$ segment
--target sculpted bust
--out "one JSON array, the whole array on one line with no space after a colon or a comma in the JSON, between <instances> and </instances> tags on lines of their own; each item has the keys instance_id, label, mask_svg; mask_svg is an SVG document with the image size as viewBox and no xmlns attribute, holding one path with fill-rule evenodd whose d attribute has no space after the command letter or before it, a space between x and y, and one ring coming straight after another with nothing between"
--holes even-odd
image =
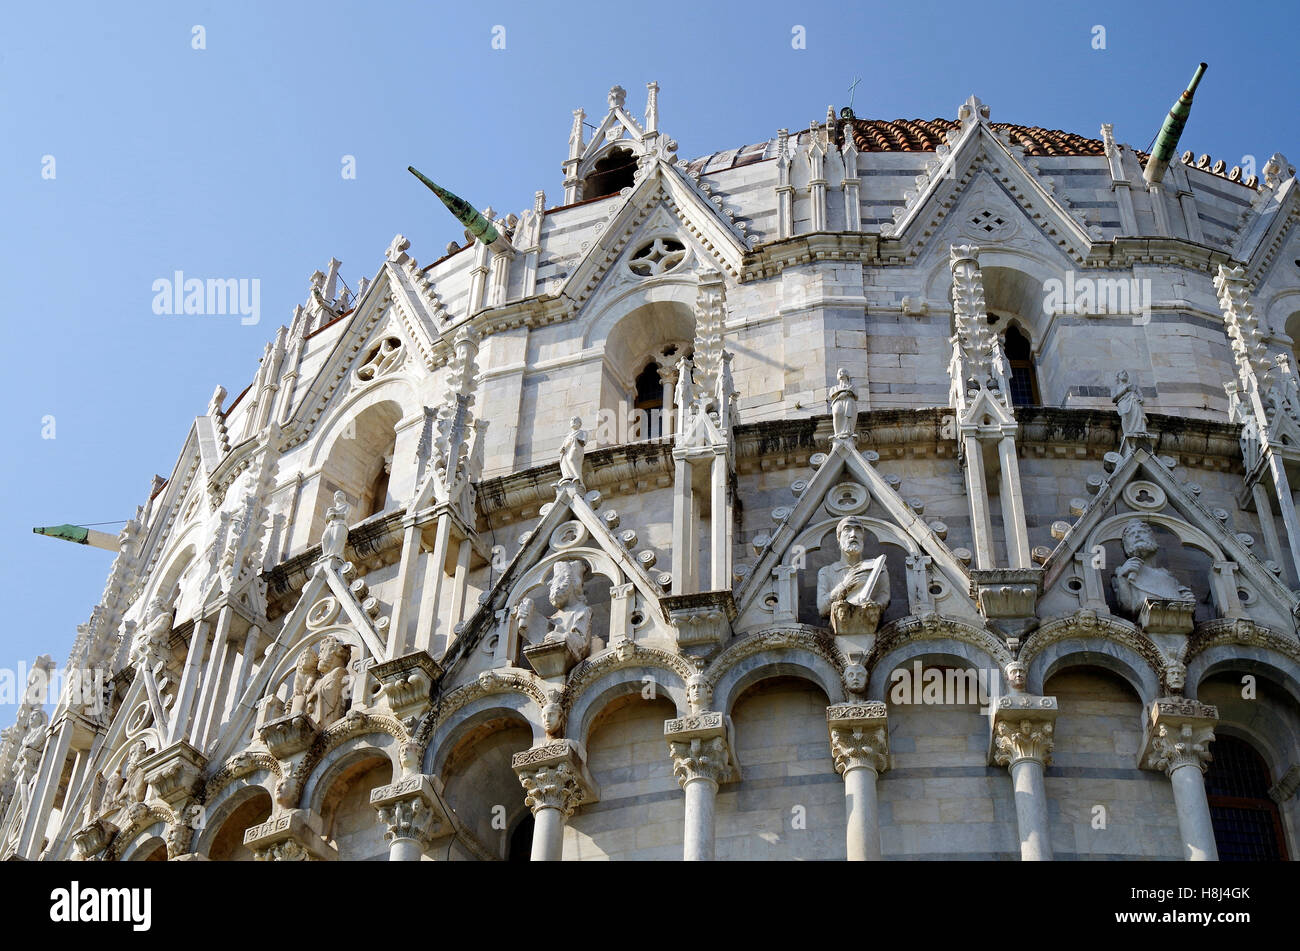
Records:
<instances>
[{"instance_id":1,"label":"sculpted bust","mask_svg":"<svg viewBox=\"0 0 1300 951\"><path fill-rule=\"evenodd\" d=\"M546 643L566 642L578 657L585 657L590 644L591 607L586 603L583 585L586 564L578 560L557 561L553 567L549 590L549 598L556 611L550 618L550 627L544 639Z\"/></svg>"},{"instance_id":2,"label":"sculpted bust","mask_svg":"<svg viewBox=\"0 0 1300 951\"><path fill-rule=\"evenodd\" d=\"M1193 590L1182 584L1169 570L1154 565L1154 557L1159 548L1150 525L1143 520L1132 520L1126 525L1121 536L1122 545L1126 560L1116 570L1112 578L1112 585L1121 608L1136 617L1147 600L1195 601Z\"/></svg>"},{"instance_id":3,"label":"sculpted bust","mask_svg":"<svg viewBox=\"0 0 1300 951\"><path fill-rule=\"evenodd\" d=\"M884 556L863 560L863 553L867 534L865 523L857 516L848 516L838 523L836 536L840 552L839 560L822 568L818 573L817 604L820 615L829 618L834 634L874 633L880 617L890 600L890 585Z\"/></svg>"}]
</instances>

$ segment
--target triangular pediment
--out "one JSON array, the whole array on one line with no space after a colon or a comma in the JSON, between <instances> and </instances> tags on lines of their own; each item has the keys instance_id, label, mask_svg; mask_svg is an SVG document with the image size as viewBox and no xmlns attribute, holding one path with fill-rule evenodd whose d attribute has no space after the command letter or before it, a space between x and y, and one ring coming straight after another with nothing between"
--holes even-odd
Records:
<instances>
[{"instance_id":1,"label":"triangular pediment","mask_svg":"<svg viewBox=\"0 0 1300 951\"><path fill-rule=\"evenodd\" d=\"M1298 599L1252 550L1247 538L1229 530L1225 512L1216 517L1161 460L1140 446L1118 460L1108 480L1096 492L1044 563L1043 605L1049 613L1062 614L1084 607L1105 612L1105 588L1118 565L1107 563L1104 545L1118 539L1125 523L1141 519L1176 535L1182 543L1207 553L1216 565L1234 565L1234 583L1224 585L1221 593L1209 586L1221 615L1246 617L1238 598L1239 589L1250 592L1249 615L1263 626L1292 629L1292 610Z\"/></svg>"},{"instance_id":2,"label":"triangular pediment","mask_svg":"<svg viewBox=\"0 0 1300 951\"><path fill-rule=\"evenodd\" d=\"M942 579L945 600L938 608L945 615L969 618L982 625L977 608L969 596L970 579L965 567L929 526L901 497L874 465L876 453L862 454L849 440L835 440L823 459L813 457L818 469L799 494L799 501L789 510L760 552L757 563L737 588L736 599L741 619L772 593L774 572L815 543L841 518L852 514L864 519L879 540L900 546L911 560L917 556L929 560L929 570ZM918 615L936 610L928 585L909 585L909 613Z\"/></svg>"},{"instance_id":3,"label":"triangular pediment","mask_svg":"<svg viewBox=\"0 0 1300 951\"><path fill-rule=\"evenodd\" d=\"M631 281L639 277L625 267L627 255L638 251L640 236L649 236L656 230L678 234L704 268L723 271L738 280L748 240L738 226L718 206L724 203L706 197L701 187L683 169L656 158L614 211L600 234L592 239L582 260L566 280L562 293L580 306L590 300L617 264L617 273Z\"/></svg>"},{"instance_id":4,"label":"triangular pediment","mask_svg":"<svg viewBox=\"0 0 1300 951\"><path fill-rule=\"evenodd\" d=\"M1000 196L999 201L1025 218L1024 225L1035 229L1074 261L1081 264L1089 254L1095 238L1062 198L1056 195L1054 183L1033 171L1025 161L1023 150L992 129L986 119L965 123L954 145L939 147L936 157L918 177L916 190L905 192L905 206L896 212L894 225L885 227L884 237L898 240L901 244L918 249L926 245L946 221L959 214L983 212L964 199L967 193L979 191ZM997 242L997 231L1007 230L997 225L993 231L970 235L981 243Z\"/></svg>"}]
</instances>

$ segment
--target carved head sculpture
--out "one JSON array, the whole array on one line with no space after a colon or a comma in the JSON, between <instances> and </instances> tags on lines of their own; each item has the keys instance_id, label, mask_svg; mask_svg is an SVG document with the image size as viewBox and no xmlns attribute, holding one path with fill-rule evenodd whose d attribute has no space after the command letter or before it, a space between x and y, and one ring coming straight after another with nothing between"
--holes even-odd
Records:
<instances>
[{"instance_id":1,"label":"carved head sculpture","mask_svg":"<svg viewBox=\"0 0 1300 951\"><path fill-rule=\"evenodd\" d=\"M421 764L421 749L420 744L414 741L409 741L401 745L399 753L399 759L403 774L409 775L419 772Z\"/></svg>"},{"instance_id":2,"label":"carved head sculpture","mask_svg":"<svg viewBox=\"0 0 1300 951\"><path fill-rule=\"evenodd\" d=\"M706 711L712 702L712 687L702 673L696 672L687 679L687 698L692 713L698 713Z\"/></svg>"},{"instance_id":3,"label":"carved head sculpture","mask_svg":"<svg viewBox=\"0 0 1300 951\"><path fill-rule=\"evenodd\" d=\"M348 507L347 498L345 494L341 489L334 492L333 503L335 509L343 510ZM341 517L346 513L340 512Z\"/></svg>"},{"instance_id":4,"label":"carved head sculpture","mask_svg":"<svg viewBox=\"0 0 1300 951\"><path fill-rule=\"evenodd\" d=\"M327 635L321 642L319 650L318 673L324 675L347 664L351 656L351 648L331 635Z\"/></svg>"},{"instance_id":5,"label":"carved head sculpture","mask_svg":"<svg viewBox=\"0 0 1300 951\"><path fill-rule=\"evenodd\" d=\"M1185 685L1186 667L1180 663L1173 663L1165 666L1163 670L1166 687L1172 692L1181 693Z\"/></svg>"},{"instance_id":6,"label":"carved head sculpture","mask_svg":"<svg viewBox=\"0 0 1300 951\"><path fill-rule=\"evenodd\" d=\"M840 387L847 388L851 386L851 380L846 369L842 367L840 367L837 372L837 381Z\"/></svg>"},{"instance_id":7,"label":"carved head sculpture","mask_svg":"<svg viewBox=\"0 0 1300 951\"><path fill-rule=\"evenodd\" d=\"M1137 557L1145 560L1155 554L1159 547L1156 542L1152 528L1145 520L1132 520L1127 523L1122 533L1121 540L1123 549L1127 557Z\"/></svg>"},{"instance_id":8,"label":"carved head sculpture","mask_svg":"<svg viewBox=\"0 0 1300 951\"><path fill-rule=\"evenodd\" d=\"M548 738L554 739L559 738L564 716L563 708L556 695L552 695L544 705L541 710L542 725Z\"/></svg>"},{"instance_id":9,"label":"carved head sculpture","mask_svg":"<svg viewBox=\"0 0 1300 951\"><path fill-rule=\"evenodd\" d=\"M836 530L836 538L843 558L847 561L856 561L861 558L865 545L867 532L865 522L857 516L847 516L839 521Z\"/></svg>"},{"instance_id":10,"label":"carved head sculpture","mask_svg":"<svg viewBox=\"0 0 1300 951\"><path fill-rule=\"evenodd\" d=\"M586 563L580 560L566 560L554 563L549 589L549 598L553 606L558 610L563 610L573 603L583 601L583 585Z\"/></svg>"},{"instance_id":11,"label":"carved head sculpture","mask_svg":"<svg viewBox=\"0 0 1300 951\"><path fill-rule=\"evenodd\" d=\"M846 687L851 694L860 695L865 691L867 684L867 672L865 667L856 659L845 666L843 677Z\"/></svg>"},{"instance_id":12,"label":"carved head sculpture","mask_svg":"<svg viewBox=\"0 0 1300 951\"><path fill-rule=\"evenodd\" d=\"M1118 387L1123 388L1129 384L1129 372L1125 369L1120 369L1116 375L1116 383Z\"/></svg>"},{"instance_id":13,"label":"carved head sculpture","mask_svg":"<svg viewBox=\"0 0 1300 951\"><path fill-rule=\"evenodd\" d=\"M1016 690L1024 690L1027 682L1027 668L1025 664L1019 661L1012 661L1006 665L1005 671L1008 682L1011 687Z\"/></svg>"}]
</instances>

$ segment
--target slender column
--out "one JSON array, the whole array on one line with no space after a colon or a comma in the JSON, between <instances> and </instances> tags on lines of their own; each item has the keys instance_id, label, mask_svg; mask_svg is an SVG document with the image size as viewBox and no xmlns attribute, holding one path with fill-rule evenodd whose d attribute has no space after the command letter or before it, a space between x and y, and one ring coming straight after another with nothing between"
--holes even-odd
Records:
<instances>
[{"instance_id":1,"label":"slender column","mask_svg":"<svg viewBox=\"0 0 1300 951\"><path fill-rule=\"evenodd\" d=\"M1209 745L1214 739L1213 728L1219 717L1215 707L1180 697L1164 697L1153 702L1145 740L1139 761L1142 768L1163 770L1171 781L1186 861L1218 861L1217 846L1205 791L1203 774L1210 759Z\"/></svg>"},{"instance_id":2,"label":"slender column","mask_svg":"<svg viewBox=\"0 0 1300 951\"><path fill-rule=\"evenodd\" d=\"M37 859L40 854L43 836L73 737L73 719L66 714L45 744L33 792L24 814L17 854L31 860Z\"/></svg>"},{"instance_id":3,"label":"slender column","mask_svg":"<svg viewBox=\"0 0 1300 951\"><path fill-rule=\"evenodd\" d=\"M215 630L205 659L203 646L197 656L199 668L196 672L196 685L199 689L198 700L191 712L179 702L176 707L177 714L183 714L191 721L181 725L173 740L188 736L196 746L202 746L202 735L206 718L206 712L222 681L222 662L233 619L233 609L227 604L223 604L219 611ZM177 731L177 722L173 721L173 730Z\"/></svg>"},{"instance_id":4,"label":"slender column","mask_svg":"<svg viewBox=\"0 0 1300 951\"><path fill-rule=\"evenodd\" d=\"M993 567L993 552L987 490L981 447L978 439L973 436L966 436L964 450L967 491L972 517L972 530L976 567L981 569Z\"/></svg>"},{"instance_id":5,"label":"slender column","mask_svg":"<svg viewBox=\"0 0 1300 951\"><path fill-rule=\"evenodd\" d=\"M728 472L725 451L714 456L711 468L711 529L710 574L711 590L717 591L731 588L730 527L730 509L728 497Z\"/></svg>"},{"instance_id":6,"label":"slender column","mask_svg":"<svg viewBox=\"0 0 1300 951\"><path fill-rule=\"evenodd\" d=\"M1257 480L1250 485L1261 530L1269 558L1282 569L1282 575L1284 579L1291 573L1286 570L1287 563L1284 557L1268 493L1261 480Z\"/></svg>"},{"instance_id":7,"label":"slender column","mask_svg":"<svg viewBox=\"0 0 1300 951\"><path fill-rule=\"evenodd\" d=\"M451 831L440 798L442 786L437 777L426 774L414 774L394 783L374 789L370 795L370 802L376 809L379 821L386 826L385 839L390 845L390 861L420 861L433 841Z\"/></svg>"},{"instance_id":8,"label":"slender column","mask_svg":"<svg viewBox=\"0 0 1300 951\"><path fill-rule=\"evenodd\" d=\"M231 683L225 672L232 647L231 638L228 631L225 637L218 633L218 639L214 641L213 656L207 666L205 689L198 711L201 720L193 734L195 738L194 746L201 750L206 748L213 729L220 723L220 718Z\"/></svg>"},{"instance_id":9,"label":"slender column","mask_svg":"<svg viewBox=\"0 0 1300 951\"><path fill-rule=\"evenodd\" d=\"M464 608L466 599L468 574L473 548L470 538L463 538L459 544L450 602L450 613L445 641L445 647L449 648L456 636L456 627L464 618Z\"/></svg>"},{"instance_id":10,"label":"slender column","mask_svg":"<svg viewBox=\"0 0 1300 951\"><path fill-rule=\"evenodd\" d=\"M1004 436L999 441L998 448L1001 473L1001 501L1009 567L1016 568L1031 568L1031 563L1017 457L1014 437Z\"/></svg>"},{"instance_id":11,"label":"slender column","mask_svg":"<svg viewBox=\"0 0 1300 951\"><path fill-rule=\"evenodd\" d=\"M179 695L172 709L166 744L170 745L180 739L186 727L196 687L196 682L200 675L201 663L206 650L211 623L206 619L198 619L194 625L180 684L178 690ZM221 608L223 612L229 611L229 606Z\"/></svg>"},{"instance_id":12,"label":"slender column","mask_svg":"<svg viewBox=\"0 0 1300 951\"><path fill-rule=\"evenodd\" d=\"M881 857L876 779L888 766L887 708L884 702L834 704L826 708L832 753L837 773L844 778L846 802L846 853L848 861L879 861Z\"/></svg>"},{"instance_id":13,"label":"slender column","mask_svg":"<svg viewBox=\"0 0 1300 951\"><path fill-rule=\"evenodd\" d=\"M444 512L437 517L434 545L426 560L419 615L414 646L416 650L423 650L433 656L438 654L433 644L439 618L440 594L450 535L450 516Z\"/></svg>"},{"instance_id":14,"label":"slender column","mask_svg":"<svg viewBox=\"0 0 1300 951\"><path fill-rule=\"evenodd\" d=\"M532 810L535 822L531 856L531 861L560 861L563 856L563 840L565 824L579 805L596 801L598 792L585 767L585 750L573 740L561 740L515 754L512 759L512 766L526 792L525 804Z\"/></svg>"},{"instance_id":15,"label":"slender column","mask_svg":"<svg viewBox=\"0 0 1300 951\"><path fill-rule=\"evenodd\" d=\"M673 540L673 553L674 557L672 591L674 595L695 593L697 586L695 563L697 546L696 542L695 509L693 494L693 468L689 459L683 457L676 460L676 476L674 489Z\"/></svg>"},{"instance_id":16,"label":"slender column","mask_svg":"<svg viewBox=\"0 0 1300 951\"><path fill-rule=\"evenodd\" d=\"M670 437L675 431L673 423L674 415L674 392L677 375L676 368L669 362L658 363L658 374L662 389L662 402L660 431L659 435L664 438Z\"/></svg>"},{"instance_id":17,"label":"slender column","mask_svg":"<svg viewBox=\"0 0 1300 951\"><path fill-rule=\"evenodd\" d=\"M1022 861L1046 861L1052 859L1043 771L1050 760L1054 744L1054 723L1058 710L1056 698L1014 694L999 698L992 725L991 756L996 765L1009 766L1014 791Z\"/></svg>"},{"instance_id":18,"label":"slender column","mask_svg":"<svg viewBox=\"0 0 1300 951\"><path fill-rule=\"evenodd\" d=\"M406 634L413 598L417 562L420 549L421 531L414 518L409 516L405 525L398 575L398 597L394 600L387 647L389 657L398 656L405 651Z\"/></svg>"},{"instance_id":19,"label":"slender column","mask_svg":"<svg viewBox=\"0 0 1300 951\"><path fill-rule=\"evenodd\" d=\"M665 733L673 763L674 774L685 793L684 844L683 858L687 861L712 861L715 856L715 808L717 791L721 783L739 780L739 770L729 737L729 721L721 712L703 712L682 718L665 720Z\"/></svg>"}]
</instances>

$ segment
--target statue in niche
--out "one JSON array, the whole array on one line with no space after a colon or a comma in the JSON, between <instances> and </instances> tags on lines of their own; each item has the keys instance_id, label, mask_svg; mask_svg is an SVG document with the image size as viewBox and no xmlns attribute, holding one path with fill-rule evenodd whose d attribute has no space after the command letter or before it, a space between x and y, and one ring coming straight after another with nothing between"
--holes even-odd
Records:
<instances>
[{"instance_id":1,"label":"statue in niche","mask_svg":"<svg viewBox=\"0 0 1300 951\"><path fill-rule=\"evenodd\" d=\"M107 783L101 800L102 812L108 812L137 803L143 803L147 794L147 783L144 770L141 764L148 754L148 746L142 738L132 744L125 762L112 776Z\"/></svg>"},{"instance_id":2,"label":"statue in niche","mask_svg":"<svg viewBox=\"0 0 1300 951\"><path fill-rule=\"evenodd\" d=\"M833 439L849 439L855 435L857 416L857 408L856 393L853 388L851 379L844 368L839 368L837 375L837 384L829 396L833 429L832 433Z\"/></svg>"},{"instance_id":3,"label":"statue in niche","mask_svg":"<svg viewBox=\"0 0 1300 951\"><path fill-rule=\"evenodd\" d=\"M306 712L309 698L318 678L317 667L319 659L315 651L309 647L300 654L296 664L288 715L298 715Z\"/></svg>"},{"instance_id":4,"label":"statue in niche","mask_svg":"<svg viewBox=\"0 0 1300 951\"><path fill-rule=\"evenodd\" d=\"M1116 376L1116 388L1112 397L1121 420L1123 436L1147 435L1146 419L1139 387L1130 381L1128 370L1119 370Z\"/></svg>"},{"instance_id":5,"label":"statue in niche","mask_svg":"<svg viewBox=\"0 0 1300 951\"><path fill-rule=\"evenodd\" d=\"M307 710L318 727L324 729L342 717L346 711L349 699L346 688L349 679L347 665L351 657L351 648L332 636L327 636L320 641L319 658L316 670L317 676L308 695Z\"/></svg>"},{"instance_id":6,"label":"statue in niche","mask_svg":"<svg viewBox=\"0 0 1300 951\"><path fill-rule=\"evenodd\" d=\"M1136 618L1146 601L1195 601L1193 590L1182 584L1169 570L1154 565L1154 557L1159 548L1150 524L1142 520L1132 520L1127 523L1120 538L1126 559L1116 570L1112 578L1112 586L1121 608Z\"/></svg>"},{"instance_id":7,"label":"statue in niche","mask_svg":"<svg viewBox=\"0 0 1300 951\"><path fill-rule=\"evenodd\" d=\"M556 611L551 617L548 631L544 638L545 643L567 643L574 654L580 658L585 657L590 645L591 608L586 602L583 588L586 564L579 560L567 560L554 563L549 589L549 598Z\"/></svg>"},{"instance_id":8,"label":"statue in niche","mask_svg":"<svg viewBox=\"0 0 1300 951\"><path fill-rule=\"evenodd\" d=\"M346 495L341 491L336 491L333 498L335 503L325 512L326 524L322 537L322 558L342 559L348 536L348 528L347 519L351 508L347 501Z\"/></svg>"},{"instance_id":9,"label":"statue in niche","mask_svg":"<svg viewBox=\"0 0 1300 951\"><path fill-rule=\"evenodd\" d=\"M870 559L863 559L867 531L865 521L855 516L849 516L840 520L835 531L840 553L839 560L822 568L818 573L817 606L822 617L829 617L832 629L836 635L857 634L874 634L881 615L889 603L890 587L884 554Z\"/></svg>"},{"instance_id":10,"label":"statue in niche","mask_svg":"<svg viewBox=\"0 0 1300 951\"><path fill-rule=\"evenodd\" d=\"M559 464L562 482L574 482L581 485L582 481L585 446L589 435L582 428L582 419L576 416L571 419L570 429L561 446Z\"/></svg>"},{"instance_id":11,"label":"statue in niche","mask_svg":"<svg viewBox=\"0 0 1300 951\"><path fill-rule=\"evenodd\" d=\"M677 380L674 397L678 415L676 432L681 433L685 431L687 421L689 417L694 385L693 380L693 369L691 361L683 355L677 362Z\"/></svg>"},{"instance_id":12,"label":"statue in niche","mask_svg":"<svg viewBox=\"0 0 1300 951\"><path fill-rule=\"evenodd\" d=\"M152 669L163 656L171 637L172 629L172 615L162 597L155 597L149 602L143 626L136 632L131 645L129 659L131 664Z\"/></svg>"}]
</instances>

